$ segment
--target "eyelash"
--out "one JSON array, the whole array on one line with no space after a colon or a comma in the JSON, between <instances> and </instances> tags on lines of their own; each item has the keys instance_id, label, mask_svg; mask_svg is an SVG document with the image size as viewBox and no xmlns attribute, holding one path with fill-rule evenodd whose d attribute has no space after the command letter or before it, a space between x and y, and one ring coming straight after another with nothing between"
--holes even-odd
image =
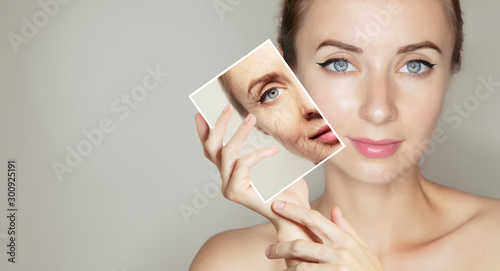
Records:
<instances>
[{"instance_id":1,"label":"eyelash","mask_svg":"<svg viewBox=\"0 0 500 271\"><path fill-rule=\"evenodd\" d=\"M425 65L429 67L429 68L433 68L436 64L431 64L430 62L420 59L413 59L415 60L411 60L406 63L405 64L405 65L412 62L417 62Z\"/></svg>"},{"instance_id":2,"label":"eyelash","mask_svg":"<svg viewBox=\"0 0 500 271\"><path fill-rule=\"evenodd\" d=\"M408 73L411 74L413 76L421 76L425 75L431 71L436 64L433 64L429 62L422 59L414 59L405 63L403 67L404 67L410 63L417 62L415 63L419 63L425 65L428 69L427 71L420 73ZM398 71L401 69L402 69L401 67Z\"/></svg>"},{"instance_id":3,"label":"eyelash","mask_svg":"<svg viewBox=\"0 0 500 271\"><path fill-rule=\"evenodd\" d=\"M272 87L270 88L265 91L264 92L259 99L258 102L263 103L265 99L266 95L268 95L269 92L275 89L278 90L282 89L278 87ZM277 99L281 94L281 90L278 95L279 96L274 99L273 100Z\"/></svg>"},{"instance_id":4,"label":"eyelash","mask_svg":"<svg viewBox=\"0 0 500 271\"><path fill-rule=\"evenodd\" d=\"M342 61L346 62L351 65L353 64L345 58L332 58L334 59L329 59L322 63L315 63L317 64L324 68L328 71L333 72L340 74L343 74L347 72L345 71L341 71L343 72L336 71L326 68L329 65L333 63L338 61Z\"/></svg>"},{"instance_id":5,"label":"eyelash","mask_svg":"<svg viewBox=\"0 0 500 271\"><path fill-rule=\"evenodd\" d=\"M315 63L321 66L323 68L327 69L327 71L336 72L334 73L343 74L347 72L348 71L341 71L343 72L336 71L326 68L329 65L333 63L338 61L342 61L346 62L351 65L353 64L350 61L345 58L332 58L334 59L329 59L322 63ZM416 62L425 65L429 70L422 73L409 73L413 76L421 76L426 74L430 72L436 64L433 64L427 61L420 59L414 59L405 63L403 67L409 64L410 63Z\"/></svg>"}]
</instances>

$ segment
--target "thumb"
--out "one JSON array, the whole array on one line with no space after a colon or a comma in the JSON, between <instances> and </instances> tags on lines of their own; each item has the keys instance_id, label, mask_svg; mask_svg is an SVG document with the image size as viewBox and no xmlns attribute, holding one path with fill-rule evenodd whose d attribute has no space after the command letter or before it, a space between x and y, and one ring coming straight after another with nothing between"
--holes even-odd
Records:
<instances>
[{"instance_id":1,"label":"thumb","mask_svg":"<svg viewBox=\"0 0 500 271\"><path fill-rule=\"evenodd\" d=\"M343 217L342 212L341 212L339 207L333 207L331 211L331 221L341 228L343 230L355 237L357 241L366 246L368 245L361 239L361 238L357 233L349 222Z\"/></svg>"},{"instance_id":2,"label":"thumb","mask_svg":"<svg viewBox=\"0 0 500 271\"><path fill-rule=\"evenodd\" d=\"M343 216L339 207L333 207L331 211L331 221L333 222L342 229L347 232L353 235L357 234L356 233L350 224Z\"/></svg>"}]
</instances>

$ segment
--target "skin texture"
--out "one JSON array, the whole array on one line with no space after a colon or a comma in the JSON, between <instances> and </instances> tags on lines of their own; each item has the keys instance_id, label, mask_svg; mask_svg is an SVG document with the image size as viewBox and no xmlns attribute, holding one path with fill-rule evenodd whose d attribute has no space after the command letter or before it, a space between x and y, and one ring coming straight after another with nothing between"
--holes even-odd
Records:
<instances>
[{"instance_id":1,"label":"skin texture","mask_svg":"<svg viewBox=\"0 0 500 271\"><path fill-rule=\"evenodd\" d=\"M439 1L430 0L412 1L400 1L399 11L391 14L390 22L380 26L383 30L366 41L356 36L356 31L377 20L373 16L386 8L390 1L355 0L351 1L331 0L316 0L310 7L297 34L297 65L294 71L326 117L346 144L346 148L324 164L326 182L324 194L310 204L310 209L297 201L273 209L278 218L285 217L313 233L321 240L289 241L295 240L293 231L281 234L283 229L290 229L294 224L279 226L279 219L269 216L271 223L221 233L209 239L195 258L190 270L282 270L288 267L284 261L268 260L265 251L271 243L268 256L273 259L300 258L303 263L288 263L289 270L497 270L500 263L500 201L470 194L439 185L424 178L418 166L418 157L423 152L422 143L429 140L437 124L443 101L452 77L451 60L453 37ZM368 158L356 149L351 140L360 137L376 140L395 139L402 142L396 152L385 158ZM351 67L343 74L316 64L333 58L346 59ZM423 60L436 65L419 75L409 73L409 63L416 60ZM197 115L196 120L199 134L205 150L216 145L207 143L212 136ZM438 47L441 53L434 49L411 47L407 45L432 44ZM318 50L319 44L328 39L337 41L334 46L325 46ZM237 201L242 189L234 188L233 201ZM298 189L293 192L288 200L301 195ZM253 210L262 214L264 209L255 205ZM345 50L354 47L360 50ZM243 183L235 178L235 183Z\"/></svg>"},{"instance_id":2,"label":"skin texture","mask_svg":"<svg viewBox=\"0 0 500 271\"><path fill-rule=\"evenodd\" d=\"M327 125L313 104L293 76L282 59L269 42L268 42L227 72L231 82L231 90L236 100L245 108L247 112L254 115L257 119L256 126L260 131L271 136L277 140L289 151L299 156L307 158L315 163L319 163L334 152L340 145L338 141L332 144L322 143L312 138L319 129ZM249 84L269 74L275 74L276 76L261 82L249 90Z\"/></svg>"}]
</instances>

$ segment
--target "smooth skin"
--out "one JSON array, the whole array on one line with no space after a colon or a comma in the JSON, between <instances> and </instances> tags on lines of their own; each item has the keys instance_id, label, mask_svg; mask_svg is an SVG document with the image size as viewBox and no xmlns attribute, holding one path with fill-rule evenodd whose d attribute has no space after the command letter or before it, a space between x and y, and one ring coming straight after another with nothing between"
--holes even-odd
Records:
<instances>
[{"instance_id":1,"label":"smooth skin","mask_svg":"<svg viewBox=\"0 0 500 271\"><path fill-rule=\"evenodd\" d=\"M438 121L444 98L452 78L451 56L453 47L453 35L439 0L401 1L399 12L392 13L390 22L368 42L362 42L356 35L356 29L361 29L374 20L373 13L385 8L391 1L355 0L351 1L331 0L315 0L308 10L296 39L297 63L294 71L326 117L346 144L346 148L324 164L326 182L324 194L310 204L310 209L303 202L304 196L298 188L281 200L295 202L291 203L274 202L271 214L267 206L253 205L248 186L242 185L245 173L222 181L227 183L223 188L234 187L228 198L266 216L272 222L247 228L223 232L209 239L195 258L189 270L498 270L500 263L500 201L455 190L429 181L422 174L418 166L418 157L423 152L422 143L430 139ZM396 139L402 142L397 151L389 157L379 158L366 157L353 146L351 139L360 137L374 139ZM226 163L226 150L210 140L213 134L224 133L222 126L209 131L201 116L196 115L196 124L205 153L209 152L210 161ZM273 150L263 150L251 158L234 161L234 167L224 167L229 172L237 171L238 166L248 167L272 154ZM300 258L296 264L287 266L283 258ZM306 233L311 232L318 238L304 238L294 227ZM317 65L331 59L342 59L325 66ZM435 66L414 65L422 60ZM280 218L286 218L295 223L281 223ZM242 125L249 127L255 125L250 121ZM317 49L326 39L328 45ZM347 64L348 70L337 70Z\"/></svg>"}]
</instances>

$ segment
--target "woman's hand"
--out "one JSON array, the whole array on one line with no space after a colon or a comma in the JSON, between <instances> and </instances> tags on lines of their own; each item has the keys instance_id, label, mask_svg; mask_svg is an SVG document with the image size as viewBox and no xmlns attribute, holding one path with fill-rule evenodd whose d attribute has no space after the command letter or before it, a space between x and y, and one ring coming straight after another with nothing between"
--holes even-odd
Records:
<instances>
[{"instance_id":1,"label":"woman's hand","mask_svg":"<svg viewBox=\"0 0 500 271\"><path fill-rule=\"evenodd\" d=\"M272 156L278 152L278 146L260 149L246 156L239 158L239 152L247 137L256 123L256 117L250 113L227 144L223 147L223 140L227 126L233 113L233 107L229 104L221 114L210 132L208 124L198 112L195 116L197 130L203 149L205 156L216 165L220 173L222 181L221 188L223 196L232 201L236 202L249 208L264 216L271 221L276 228L280 230L280 234L284 236L291 236L294 232L299 233L297 226L290 227L284 225L294 224L276 215L271 209L271 203L265 204L262 202L257 193L250 183L249 174L250 168L254 166L264 158ZM276 197L276 199L289 201L309 209L308 192L307 184L302 178L293 185ZM294 238L300 238L299 235Z\"/></svg>"},{"instance_id":2,"label":"woman's hand","mask_svg":"<svg viewBox=\"0 0 500 271\"><path fill-rule=\"evenodd\" d=\"M379 271L384 270L383 266L374 252L359 236L354 230L350 224L342 215L339 208L333 208L331 212L331 221L326 218L317 211L301 207L292 203L280 201L275 201L272 206L273 210L279 215L303 225L318 237L321 243L317 243L312 241L298 239L293 241L283 242L279 242L270 246L266 250L266 256L271 259L283 258L288 259L299 259L304 261L292 266L288 265L287 270L322 270Z\"/></svg>"}]
</instances>

